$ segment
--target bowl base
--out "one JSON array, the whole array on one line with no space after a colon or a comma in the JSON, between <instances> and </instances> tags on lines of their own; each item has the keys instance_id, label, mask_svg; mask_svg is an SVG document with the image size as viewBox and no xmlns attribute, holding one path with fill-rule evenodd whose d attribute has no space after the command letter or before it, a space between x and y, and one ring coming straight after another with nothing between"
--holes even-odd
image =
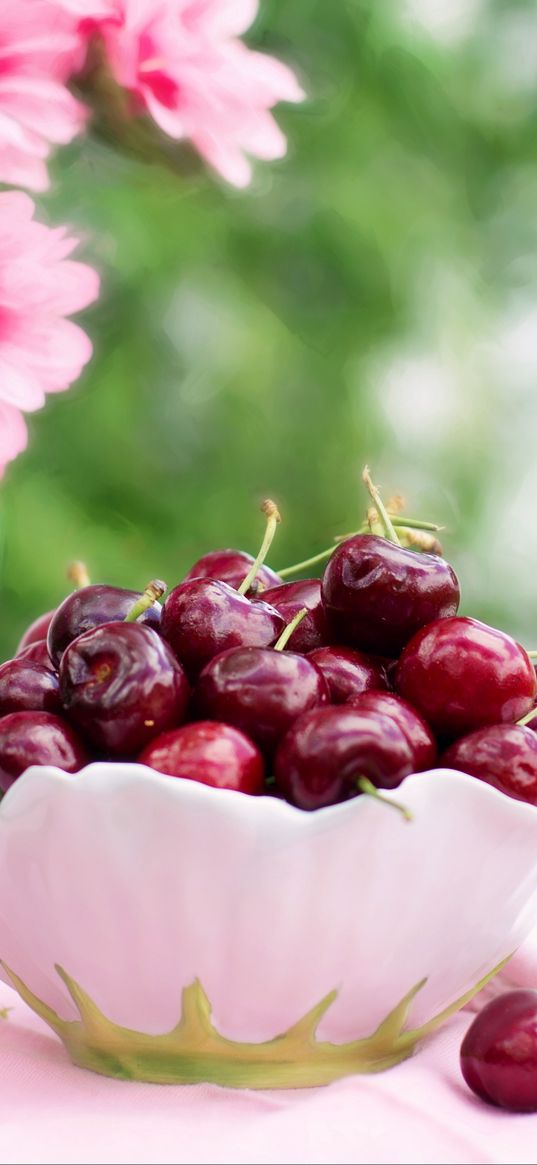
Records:
<instances>
[{"instance_id":1,"label":"bowl base","mask_svg":"<svg viewBox=\"0 0 537 1165\"><path fill-rule=\"evenodd\" d=\"M78 1010L80 1020L66 1021L35 995L9 967L1 963L18 994L60 1037L75 1065L114 1078L165 1084L189 1084L208 1082L229 1087L257 1089L298 1088L324 1085L347 1075L380 1072L397 1064L412 1054L418 1042L439 1027L444 1021L467 1003L505 965L505 959L466 993L421 1027L404 1030L411 1002L427 980L421 979L393 1009L370 1036L341 1044L318 1040L315 1035L321 1018L335 1000L338 991L332 991L286 1032L264 1043L235 1042L221 1035L212 1023L210 1002L198 979L183 990L181 1019L170 1032L159 1035L145 1034L116 1024L105 1016L78 983L61 966L55 966Z\"/></svg>"}]
</instances>

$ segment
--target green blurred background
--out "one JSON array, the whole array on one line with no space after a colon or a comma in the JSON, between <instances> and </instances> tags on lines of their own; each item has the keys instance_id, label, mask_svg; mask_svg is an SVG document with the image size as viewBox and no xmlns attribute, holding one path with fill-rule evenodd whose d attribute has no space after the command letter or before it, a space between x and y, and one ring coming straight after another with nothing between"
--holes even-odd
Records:
<instances>
[{"instance_id":1,"label":"green blurred background","mask_svg":"<svg viewBox=\"0 0 537 1165\"><path fill-rule=\"evenodd\" d=\"M444 549L462 576L464 611L501 625L537 649L537 532L534 517L537 486L537 10L534 0L264 0L248 41L292 63L309 95L304 106L278 108L277 117L289 137L289 156L279 164L257 166L254 185L243 193L229 188L185 155L185 176L128 158L98 140L84 139L55 158L52 192L40 201L39 214L50 222L71 222L85 239L81 254L103 273L103 297L83 321L95 344L95 358L78 385L30 419L30 449L9 469L1 490L3 615L0 648L8 656L26 622L64 596L66 563L86 559L93 579L141 587L154 574L176 583L195 558L209 548L232 545L256 551L263 527L257 504L267 493L277 499L285 517L270 562L277 568L315 552L360 521L365 504L359 471L367 460L384 491L405 493L410 512L445 524Z\"/></svg>"}]
</instances>

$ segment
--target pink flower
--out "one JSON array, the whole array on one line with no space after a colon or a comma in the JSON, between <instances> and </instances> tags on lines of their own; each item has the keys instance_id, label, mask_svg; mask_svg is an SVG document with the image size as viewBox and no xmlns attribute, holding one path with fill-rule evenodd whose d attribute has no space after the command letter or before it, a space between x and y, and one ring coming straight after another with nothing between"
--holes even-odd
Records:
<instances>
[{"instance_id":1,"label":"pink flower","mask_svg":"<svg viewBox=\"0 0 537 1165\"><path fill-rule=\"evenodd\" d=\"M82 309L96 298L98 291L98 277L90 267L68 259L78 240L68 236L65 228L51 229L33 220L34 204L27 195L17 192L0 193L0 468L24 447L26 439L24 422L20 414L38 409L44 404L46 393L65 390L76 380L91 354L91 344L85 333L65 316Z\"/></svg>"},{"instance_id":2,"label":"pink flower","mask_svg":"<svg viewBox=\"0 0 537 1165\"><path fill-rule=\"evenodd\" d=\"M117 81L136 96L143 109L147 110L161 129L172 138L191 140L200 153L227 180L237 186L246 186L251 178L251 168L245 153L268 160L284 156L287 143L269 110L279 101L300 101L304 95L291 69L272 57L250 50L238 39L256 16L257 0L88 0L61 0L70 13L92 18L104 41L110 65Z\"/></svg>"},{"instance_id":3,"label":"pink flower","mask_svg":"<svg viewBox=\"0 0 537 1165\"><path fill-rule=\"evenodd\" d=\"M0 182L25 186L38 192L48 187L46 160L53 146L68 142L80 131L85 119L85 111L64 86L66 78L81 65L83 44L74 20L54 2L47 0L0 0Z\"/></svg>"}]
</instances>

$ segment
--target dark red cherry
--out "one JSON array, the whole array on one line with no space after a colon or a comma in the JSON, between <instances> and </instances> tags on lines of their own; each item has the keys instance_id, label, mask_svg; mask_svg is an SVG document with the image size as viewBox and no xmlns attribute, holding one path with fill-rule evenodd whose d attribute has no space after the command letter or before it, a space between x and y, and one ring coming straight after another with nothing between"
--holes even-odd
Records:
<instances>
[{"instance_id":1,"label":"dark red cherry","mask_svg":"<svg viewBox=\"0 0 537 1165\"><path fill-rule=\"evenodd\" d=\"M479 1097L492 1104L516 1112L537 1112L537 990L521 988L508 991L487 1003L470 1025L461 1046L460 1063L463 1076L467 1084Z\"/></svg>"},{"instance_id":2,"label":"dark red cherry","mask_svg":"<svg viewBox=\"0 0 537 1165\"><path fill-rule=\"evenodd\" d=\"M254 557L245 552L231 549L224 549L209 552L201 557L190 569L184 577L183 582L189 581L196 578L207 578L225 582L235 589L241 585L254 562ZM261 565L257 573L255 580L247 593L248 597L258 594L269 588L279 585L282 581L278 574L265 565Z\"/></svg>"},{"instance_id":3,"label":"dark red cherry","mask_svg":"<svg viewBox=\"0 0 537 1165\"><path fill-rule=\"evenodd\" d=\"M319 669L305 657L292 652L249 647L231 649L222 653L208 664L202 673L194 692L195 708L199 716L225 722L236 727L257 743L265 754L271 755L279 741L297 717L308 709L328 703L329 697L328 686Z\"/></svg>"},{"instance_id":4,"label":"dark red cherry","mask_svg":"<svg viewBox=\"0 0 537 1165\"><path fill-rule=\"evenodd\" d=\"M79 635L95 627L111 622L124 620L135 602L141 598L141 592L100 584L90 584L68 595L60 605L52 618L47 637L49 653L56 668L66 647ZM137 622L155 629L159 627L161 612L161 603L155 602L139 618Z\"/></svg>"},{"instance_id":5,"label":"dark red cherry","mask_svg":"<svg viewBox=\"0 0 537 1165\"><path fill-rule=\"evenodd\" d=\"M518 721L531 709L535 699L537 684L534 668L525 650L507 634L469 617L453 617L434 622L417 633L403 651L396 672L396 690L420 712L438 735L447 738L459 736L490 724Z\"/></svg>"},{"instance_id":6,"label":"dark red cherry","mask_svg":"<svg viewBox=\"0 0 537 1165\"><path fill-rule=\"evenodd\" d=\"M365 534L352 537L339 545L328 562L322 581L322 595L330 629L336 641L364 651L395 657L417 630L433 620L454 615L458 608L460 593L457 577L449 564L442 557L407 550L379 536Z\"/></svg>"},{"instance_id":7,"label":"dark red cherry","mask_svg":"<svg viewBox=\"0 0 537 1165\"><path fill-rule=\"evenodd\" d=\"M378 788L393 789L414 769L414 757L407 739L397 724L386 715L363 713L347 704L316 709L305 714L297 720L280 743L275 760L276 785L292 803L303 809L311 810L334 804L359 794L358 780L365 777Z\"/></svg>"},{"instance_id":8,"label":"dark red cherry","mask_svg":"<svg viewBox=\"0 0 537 1165\"><path fill-rule=\"evenodd\" d=\"M195 678L209 661L224 650L242 645L267 647L276 642L286 623L276 609L262 601L252 602L224 582L208 579L194 579L177 585L168 595L163 608L161 628L162 635L171 646L191 678Z\"/></svg>"},{"instance_id":9,"label":"dark red cherry","mask_svg":"<svg viewBox=\"0 0 537 1165\"><path fill-rule=\"evenodd\" d=\"M58 676L49 668L19 657L0 665L0 716L17 711L29 710L61 713Z\"/></svg>"},{"instance_id":10,"label":"dark red cherry","mask_svg":"<svg viewBox=\"0 0 537 1165\"><path fill-rule=\"evenodd\" d=\"M257 746L241 732L227 724L210 721L199 721L162 734L150 742L139 756L137 761L167 775L193 780L216 788L231 789L249 794L261 794L264 790L264 762Z\"/></svg>"},{"instance_id":11,"label":"dark red cherry","mask_svg":"<svg viewBox=\"0 0 537 1165\"><path fill-rule=\"evenodd\" d=\"M15 658L22 660L28 663L31 662L47 668L52 671L56 670L52 662L48 649L47 639L33 641L33 642L20 650Z\"/></svg>"},{"instance_id":12,"label":"dark red cherry","mask_svg":"<svg viewBox=\"0 0 537 1165\"><path fill-rule=\"evenodd\" d=\"M436 741L428 725L415 709L403 699L391 693L376 690L366 692L350 700L350 706L369 714L380 713L389 717L399 726L410 744L414 758L414 766L413 771L418 772L432 768L435 764L437 755Z\"/></svg>"},{"instance_id":13,"label":"dark red cherry","mask_svg":"<svg viewBox=\"0 0 537 1165\"><path fill-rule=\"evenodd\" d=\"M308 658L318 666L327 680L330 691L330 699L333 704L342 704L370 689L388 689L388 684L385 667L372 657L350 648L334 646L326 646L310 652Z\"/></svg>"},{"instance_id":14,"label":"dark red cherry","mask_svg":"<svg viewBox=\"0 0 537 1165\"><path fill-rule=\"evenodd\" d=\"M444 752L439 761L440 766L465 772L483 780L511 797L537 805L537 735L527 727L510 724L500 724L483 728L459 739Z\"/></svg>"},{"instance_id":15,"label":"dark red cherry","mask_svg":"<svg viewBox=\"0 0 537 1165\"><path fill-rule=\"evenodd\" d=\"M298 625L288 641L289 650L305 654L330 642L326 618L321 599L321 584L319 579L303 579L274 586L262 593L263 600L278 610L287 624L302 608L307 608L307 613Z\"/></svg>"},{"instance_id":16,"label":"dark red cherry","mask_svg":"<svg viewBox=\"0 0 537 1165\"><path fill-rule=\"evenodd\" d=\"M55 613L55 609L44 613L37 618L28 626L21 639L16 650L17 655L25 648L35 642L46 638L51 620Z\"/></svg>"},{"instance_id":17,"label":"dark red cherry","mask_svg":"<svg viewBox=\"0 0 537 1165\"><path fill-rule=\"evenodd\" d=\"M189 696L189 686L182 668L163 639L152 628L136 623L114 622L92 629L75 639L64 652L59 671L61 696L66 713L84 735L99 749L111 754L136 755L154 736L181 723L185 717Z\"/></svg>"},{"instance_id":18,"label":"dark red cherry","mask_svg":"<svg viewBox=\"0 0 537 1165\"><path fill-rule=\"evenodd\" d=\"M30 765L52 765L70 773L78 772L91 759L84 743L71 725L58 716L47 712L31 711L18 711L0 718L0 788L4 793Z\"/></svg>"}]
</instances>

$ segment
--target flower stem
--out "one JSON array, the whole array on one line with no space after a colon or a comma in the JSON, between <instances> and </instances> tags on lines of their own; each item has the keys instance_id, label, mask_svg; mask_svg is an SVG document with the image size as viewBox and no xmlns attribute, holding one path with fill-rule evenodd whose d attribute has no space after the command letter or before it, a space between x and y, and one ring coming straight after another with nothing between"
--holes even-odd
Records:
<instances>
[{"instance_id":1,"label":"flower stem","mask_svg":"<svg viewBox=\"0 0 537 1165\"><path fill-rule=\"evenodd\" d=\"M124 619L125 622L134 622L150 607L164 595L167 589L167 584L161 580L155 579L148 583L139 599L136 600Z\"/></svg>"},{"instance_id":2,"label":"flower stem","mask_svg":"<svg viewBox=\"0 0 537 1165\"><path fill-rule=\"evenodd\" d=\"M264 562L273 540L277 526L281 520L281 516L275 503L270 499L266 499L261 506L261 510L265 515L267 519L267 523L265 533L261 547L257 556L246 576L241 584L238 588L238 593L242 595L246 594L255 579L260 568Z\"/></svg>"}]
</instances>

